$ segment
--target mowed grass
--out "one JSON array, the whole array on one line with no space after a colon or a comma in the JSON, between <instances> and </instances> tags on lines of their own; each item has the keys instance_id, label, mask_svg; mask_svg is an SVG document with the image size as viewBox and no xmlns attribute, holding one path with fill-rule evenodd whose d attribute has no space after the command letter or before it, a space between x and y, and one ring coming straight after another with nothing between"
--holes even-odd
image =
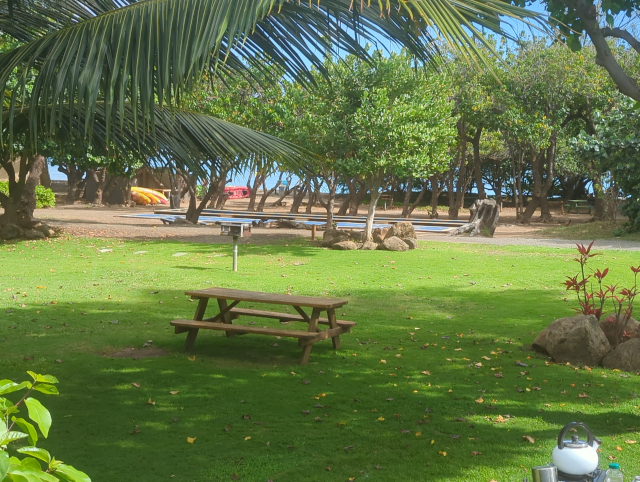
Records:
<instances>
[{"instance_id":1,"label":"mowed grass","mask_svg":"<svg viewBox=\"0 0 640 482\"><path fill-rule=\"evenodd\" d=\"M328 251L302 239L268 245L241 245L238 273L231 272L230 244L208 245L71 238L0 245L0 378L26 379L26 369L58 376L61 396L37 395L52 410L54 425L43 445L57 457L87 472L95 482L134 481L420 481L514 481L530 474L530 467L548 462L560 428L572 420L585 421L602 440L601 466L615 458L628 476L640 474L640 447L640 443L639 376L633 374L550 364L528 348L537 333L555 318L571 315L574 303L559 283L577 270L573 251L564 249L421 243L419 250L403 253L376 251ZM308 366L297 366L301 350L294 340L250 335L226 339L223 332L200 331L191 362L182 350L185 335L174 335L169 320L193 316L196 304L188 300L183 291L213 286L349 299L337 316L359 323L352 333L342 335L342 349L336 352L327 340L314 345ZM593 261L611 269L612 282L631 283L630 265L639 265L638 253L611 251ZM135 359L103 356L128 347L140 347L149 340L169 354L163 357ZM259 319L259 325L278 326L278 321Z\"/></svg>"}]
</instances>

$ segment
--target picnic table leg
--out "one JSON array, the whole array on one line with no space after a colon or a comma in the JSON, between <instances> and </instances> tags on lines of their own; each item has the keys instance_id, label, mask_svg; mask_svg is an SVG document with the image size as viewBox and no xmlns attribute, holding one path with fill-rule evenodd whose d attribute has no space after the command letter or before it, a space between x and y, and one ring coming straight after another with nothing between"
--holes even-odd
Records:
<instances>
[{"instance_id":1,"label":"picnic table leg","mask_svg":"<svg viewBox=\"0 0 640 482\"><path fill-rule=\"evenodd\" d=\"M197 321L201 321L202 320L207 307L208 302L208 298L199 298L198 305L193 319ZM197 329L190 329L186 338L184 350L189 351L192 349L199 330Z\"/></svg>"},{"instance_id":2,"label":"picnic table leg","mask_svg":"<svg viewBox=\"0 0 640 482\"><path fill-rule=\"evenodd\" d=\"M218 299L218 302L219 308L221 312L227 309L228 305L227 300L223 299ZM222 322L225 324L232 324L232 321L231 314L227 312L223 315L222 316ZM225 331L226 336L229 337L235 336L238 333L231 333L227 331Z\"/></svg>"},{"instance_id":3,"label":"picnic table leg","mask_svg":"<svg viewBox=\"0 0 640 482\"><path fill-rule=\"evenodd\" d=\"M317 326L320 313L320 309L314 307L308 323L308 331L312 333L316 333ZM309 343L303 347L303 354L300 360L299 364L304 365L308 364L309 358L313 343Z\"/></svg>"},{"instance_id":4,"label":"picnic table leg","mask_svg":"<svg viewBox=\"0 0 640 482\"><path fill-rule=\"evenodd\" d=\"M328 309L327 311L327 315L329 323L330 329L332 328L336 328L338 327L336 318L335 311L334 309ZM332 336L332 340L333 348L337 350L340 349L340 340L339 335L337 335L333 337Z\"/></svg>"}]
</instances>

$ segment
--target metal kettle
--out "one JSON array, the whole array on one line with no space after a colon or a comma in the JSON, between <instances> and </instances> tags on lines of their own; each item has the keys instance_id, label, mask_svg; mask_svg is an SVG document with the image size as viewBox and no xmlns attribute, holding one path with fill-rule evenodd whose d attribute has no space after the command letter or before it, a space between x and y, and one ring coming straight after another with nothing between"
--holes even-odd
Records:
<instances>
[{"instance_id":1,"label":"metal kettle","mask_svg":"<svg viewBox=\"0 0 640 482\"><path fill-rule=\"evenodd\" d=\"M592 473L598 466L599 459L597 449L599 441L595 437L587 425L581 422L571 422L564 427L559 434L557 446L553 448L552 457L553 464L562 472L571 475L586 475ZM580 440L578 435L572 435L570 440L565 440L564 438L568 431L575 427L583 427L588 437L587 441Z\"/></svg>"}]
</instances>

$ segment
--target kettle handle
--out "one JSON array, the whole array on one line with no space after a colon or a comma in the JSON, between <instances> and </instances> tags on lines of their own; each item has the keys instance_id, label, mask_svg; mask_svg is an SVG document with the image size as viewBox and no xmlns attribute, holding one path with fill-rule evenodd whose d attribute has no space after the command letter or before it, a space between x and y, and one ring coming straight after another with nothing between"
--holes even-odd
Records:
<instances>
[{"instance_id":1,"label":"kettle handle","mask_svg":"<svg viewBox=\"0 0 640 482\"><path fill-rule=\"evenodd\" d=\"M563 450L564 446L564 436L571 428L580 426L584 428L587 434L588 438L588 444L592 447L594 440L594 435L590 430L587 425L581 422L571 422L563 428L559 434L558 439L558 448Z\"/></svg>"}]
</instances>

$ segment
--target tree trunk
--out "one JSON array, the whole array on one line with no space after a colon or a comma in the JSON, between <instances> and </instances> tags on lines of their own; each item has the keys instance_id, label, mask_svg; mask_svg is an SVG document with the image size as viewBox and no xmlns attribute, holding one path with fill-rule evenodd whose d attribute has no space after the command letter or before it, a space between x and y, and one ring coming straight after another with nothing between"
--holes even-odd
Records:
<instances>
[{"instance_id":1,"label":"tree trunk","mask_svg":"<svg viewBox=\"0 0 640 482\"><path fill-rule=\"evenodd\" d=\"M94 204L101 205L103 204L103 196L105 189L107 173L106 169L102 168L103 169L92 169L87 172L87 177L91 177L95 185L95 191L92 196L87 198L87 202L88 201Z\"/></svg>"},{"instance_id":2,"label":"tree trunk","mask_svg":"<svg viewBox=\"0 0 640 482\"><path fill-rule=\"evenodd\" d=\"M74 204L80 197L81 190L83 185L85 171L81 170L74 164L69 164L58 168L59 171L67 175L67 180L68 184L67 191L66 204Z\"/></svg>"},{"instance_id":3,"label":"tree trunk","mask_svg":"<svg viewBox=\"0 0 640 482\"><path fill-rule=\"evenodd\" d=\"M306 195L310 188L309 183L305 181L300 187L294 191L293 197L292 204L289 212L297 214L302 203Z\"/></svg>"},{"instance_id":4,"label":"tree trunk","mask_svg":"<svg viewBox=\"0 0 640 482\"><path fill-rule=\"evenodd\" d=\"M482 177L481 163L480 150L480 140L483 129L482 125L476 129L476 133L474 137L471 141L473 149L474 164L473 169L475 179L476 187L478 191L478 199L481 200L486 199L486 194Z\"/></svg>"},{"instance_id":5,"label":"tree trunk","mask_svg":"<svg viewBox=\"0 0 640 482\"><path fill-rule=\"evenodd\" d=\"M430 218L433 219L439 219L438 208L438 199L440 194L444 188L444 182L441 186L440 175L435 175L428 178L431 186L432 194L430 206L431 207ZM425 182L425 189L426 187L426 180Z\"/></svg>"},{"instance_id":6,"label":"tree trunk","mask_svg":"<svg viewBox=\"0 0 640 482\"><path fill-rule=\"evenodd\" d=\"M363 241L373 241L372 235L373 225L374 219L377 203L382 193L380 189L381 182L375 178L372 182L370 192L370 202L367 213L364 235Z\"/></svg>"},{"instance_id":7,"label":"tree trunk","mask_svg":"<svg viewBox=\"0 0 640 482\"><path fill-rule=\"evenodd\" d=\"M259 212L263 212L265 204L269 196L273 194L281 184L282 180L283 173L281 173L279 178L273 188L267 190L266 183L266 178L263 182L263 194L259 202L257 210Z\"/></svg>"},{"instance_id":8,"label":"tree trunk","mask_svg":"<svg viewBox=\"0 0 640 482\"><path fill-rule=\"evenodd\" d=\"M448 187L449 201L449 208L448 213L450 219L458 219L459 215L459 211L464 205L464 195L472 178L467 178L467 152L466 125L462 120L457 123L460 140L457 151L455 163L449 171Z\"/></svg>"},{"instance_id":9,"label":"tree trunk","mask_svg":"<svg viewBox=\"0 0 640 482\"><path fill-rule=\"evenodd\" d=\"M31 157L22 155L19 159L19 172L16 174L12 160L8 162L3 163L2 166L8 174L9 194L7 195L0 193L0 204L4 208L4 212L0 217L0 227L6 224L15 224L30 230L32 217L28 210L24 208L23 201L27 179L27 175L31 169L32 162L39 156Z\"/></svg>"},{"instance_id":10,"label":"tree trunk","mask_svg":"<svg viewBox=\"0 0 640 482\"><path fill-rule=\"evenodd\" d=\"M537 207L541 207L541 222L550 222L552 218L549 210L547 201L548 193L553 184L554 177L556 137L555 131L553 132L550 139L550 146L545 150L541 150L537 154L532 151L531 158L531 163L533 179L533 186L532 199L527 206L522 216L522 223L529 224L532 216Z\"/></svg>"},{"instance_id":11,"label":"tree trunk","mask_svg":"<svg viewBox=\"0 0 640 482\"><path fill-rule=\"evenodd\" d=\"M45 158L44 167L40 177L40 184L44 187L50 189L51 187L51 180L49 170L49 165Z\"/></svg>"},{"instance_id":12,"label":"tree trunk","mask_svg":"<svg viewBox=\"0 0 640 482\"><path fill-rule=\"evenodd\" d=\"M470 222L454 230L450 235L458 235L467 233L471 236L484 236L493 237L498 222L499 214L499 209L495 200L489 199L483 200L476 200L470 210Z\"/></svg>"},{"instance_id":13,"label":"tree trunk","mask_svg":"<svg viewBox=\"0 0 640 482\"><path fill-rule=\"evenodd\" d=\"M25 183L21 198L21 208L24 214L27 214L29 218L32 218L36 207L36 186L39 184L41 175L46 163L45 157L38 155L33 158L30 164L29 174Z\"/></svg>"},{"instance_id":14,"label":"tree trunk","mask_svg":"<svg viewBox=\"0 0 640 482\"><path fill-rule=\"evenodd\" d=\"M266 176L259 172L254 175L253 183L253 187L251 184L251 177L246 184L250 194L249 199L249 203L246 211L255 211L255 205L257 196L257 192L259 188L265 180Z\"/></svg>"},{"instance_id":15,"label":"tree trunk","mask_svg":"<svg viewBox=\"0 0 640 482\"><path fill-rule=\"evenodd\" d=\"M413 185L413 177L409 176L407 180L406 191L403 202L401 217L406 217L410 214L409 207L411 202L411 198Z\"/></svg>"}]
</instances>

